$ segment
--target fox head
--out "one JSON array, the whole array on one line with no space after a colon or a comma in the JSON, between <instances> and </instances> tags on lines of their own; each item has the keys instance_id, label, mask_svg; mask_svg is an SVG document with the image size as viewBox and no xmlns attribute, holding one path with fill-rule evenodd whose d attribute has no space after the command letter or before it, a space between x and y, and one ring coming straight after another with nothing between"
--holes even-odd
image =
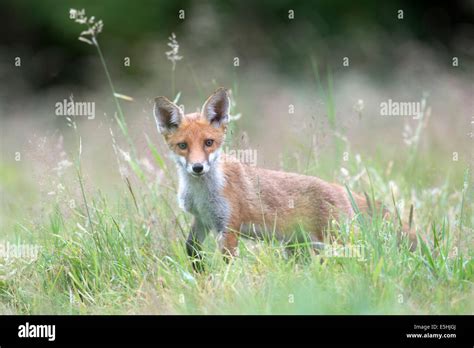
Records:
<instances>
[{"instance_id":1,"label":"fox head","mask_svg":"<svg viewBox=\"0 0 474 348\"><path fill-rule=\"evenodd\" d=\"M223 88L218 88L207 100L204 104L200 112L188 114L184 115L180 107L175 104L165 97L155 97L154 114L159 131L163 136L173 154L177 164L183 168L187 173L195 177L199 177L205 175L213 166L217 165L221 147L224 141L229 117L230 101L227 90Z\"/></svg>"}]
</instances>

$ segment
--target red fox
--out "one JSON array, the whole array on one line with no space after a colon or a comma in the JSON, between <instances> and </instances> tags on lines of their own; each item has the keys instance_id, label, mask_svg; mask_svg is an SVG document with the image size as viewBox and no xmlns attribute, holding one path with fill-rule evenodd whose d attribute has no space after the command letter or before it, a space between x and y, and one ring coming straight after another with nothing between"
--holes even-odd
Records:
<instances>
[{"instance_id":1,"label":"red fox","mask_svg":"<svg viewBox=\"0 0 474 348\"><path fill-rule=\"evenodd\" d=\"M154 114L159 131L163 136L177 165L179 184L178 200L181 208L194 215L194 221L186 245L187 253L194 259L200 259L201 245L210 229L218 232L219 248L226 257L236 256L239 235L262 239L269 232L280 241L287 242L303 238L293 232L297 226L308 232L312 243L321 243L325 232L332 219L337 221L355 216L354 208L347 191L345 187L324 181L316 177L259 168L230 160L221 152L229 120L230 99L226 89L220 87L207 99L200 112L184 115L180 108L165 97L155 97ZM353 193L353 199L361 212L370 212L371 208L367 198ZM416 235L410 229L404 228L409 237L412 247L416 245Z\"/></svg>"}]
</instances>

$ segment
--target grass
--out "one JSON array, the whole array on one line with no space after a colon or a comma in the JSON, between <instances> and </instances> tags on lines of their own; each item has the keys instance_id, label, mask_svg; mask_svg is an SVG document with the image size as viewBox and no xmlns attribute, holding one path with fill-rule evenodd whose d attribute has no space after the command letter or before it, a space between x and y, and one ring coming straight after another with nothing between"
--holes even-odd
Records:
<instances>
[{"instance_id":1,"label":"grass","mask_svg":"<svg viewBox=\"0 0 474 348\"><path fill-rule=\"evenodd\" d=\"M273 246L264 244L250 250L245 243L241 245L241 257L228 265L222 261L220 255L212 252L207 253L207 273L197 274L190 269L181 241L167 240L165 246L159 245L152 234L131 217L115 226L113 216L104 216L97 216L102 225L96 227L97 235L78 230L67 234L67 225L59 214L52 219L50 229L45 229L43 239L37 243L47 246L37 261L19 270L15 276L1 282L1 302L3 312L38 314L68 313L73 314L98 313L236 313L245 314L262 313L266 314L287 313L312 314L409 313L472 313L472 265L464 255L448 258L442 251L437 257L427 248L412 254L405 249L399 250L390 241L377 243L365 261L341 258L328 259L322 263L315 256L305 263L293 258L287 259ZM383 231L381 237L389 235L390 231Z\"/></svg>"},{"instance_id":2,"label":"grass","mask_svg":"<svg viewBox=\"0 0 474 348\"><path fill-rule=\"evenodd\" d=\"M0 312L20 314L152 313L221 314L292 314L431 313L474 313L473 291L474 269L472 259L472 230L465 227L472 222L472 208L466 204L464 194L457 196L453 211L453 195L441 194L435 201L426 199L425 210L418 212L418 229L426 228L429 244L422 242L415 252L408 251L407 244L397 248L395 227L376 218L362 222L356 219L349 225L337 226L339 237L346 242L364 246L364 258L327 257L322 261L316 254L301 258L298 254L287 256L278 243L245 241L240 244L240 257L227 265L216 250L214 238L208 238L205 249L207 267L204 273L194 273L184 250L184 236L189 226L189 217L177 210L173 190L164 191L159 182L151 186L127 181L114 199L97 191L74 208L51 203L47 208L51 213L35 222L28 222L29 217L19 210L13 232L9 234L11 243L20 238L20 242L41 245L42 251L36 260L4 259L0 269ZM436 211L455 212L434 217L428 213L434 203ZM464 219L464 224L456 223L456 219ZM359 228L360 234L351 233Z\"/></svg>"},{"instance_id":3,"label":"grass","mask_svg":"<svg viewBox=\"0 0 474 348\"><path fill-rule=\"evenodd\" d=\"M240 243L240 256L227 265L216 250L215 238L208 238L205 247L206 270L202 273L194 273L185 251L184 240L190 225L190 216L177 209L175 173L151 140L145 139L157 168L165 178L160 182L147 180L139 162L103 55L94 36L91 42L95 44L116 104L118 116L114 120L130 148L131 156L126 164L132 169L132 177L122 176L124 183L111 194L106 194L89 182L82 171L80 150L76 158L72 182L62 178L66 190L53 199L41 204L41 216L24 208L25 202L12 197L27 197L26 204L33 204L31 184L20 170L1 162L0 178L6 199L2 203L4 240L13 243L17 241L41 246L41 252L36 259L16 258L0 258L0 313L7 314L254 314L453 314L474 313L473 204L468 171L463 182L445 182L436 194L413 183L430 182L429 172L420 170L427 156L419 156L418 142L421 135L421 127L409 152L410 176L406 176L403 166L396 166L389 178L400 186L394 201L403 217L403 207L415 202L416 226L428 238L412 253L405 242L398 246L396 240L396 225L376 217L367 220L358 215L353 221L333 227L335 234L348 245L360 245L364 252L363 257L320 257L301 247L300 252L287 255L281 246L272 241L244 241ZM371 197L390 202L393 191L386 174L386 160L382 158L362 162L352 159L343 165L352 173L366 172L357 179L353 177L344 178L348 191L367 192ZM332 173L339 171L342 143L336 139L338 144L335 154L327 154L316 162L310 159L299 167L286 159L284 166L288 170L322 176L329 180L337 180ZM326 100L328 121L333 131L338 131L334 100L331 93L332 77L328 71L326 91L319 79L318 67L313 63L320 92ZM80 144L80 131L74 123L76 138ZM74 195L74 185L79 189L80 195ZM307 146L300 153L311 154ZM72 199L79 203L65 206ZM114 136L113 147L117 150Z\"/></svg>"}]
</instances>

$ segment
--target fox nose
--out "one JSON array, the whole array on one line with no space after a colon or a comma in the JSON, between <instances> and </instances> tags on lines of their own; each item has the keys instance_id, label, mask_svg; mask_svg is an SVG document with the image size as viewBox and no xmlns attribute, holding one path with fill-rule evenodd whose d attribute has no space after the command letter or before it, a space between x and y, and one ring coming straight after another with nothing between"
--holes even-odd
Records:
<instances>
[{"instance_id":1,"label":"fox nose","mask_svg":"<svg viewBox=\"0 0 474 348\"><path fill-rule=\"evenodd\" d=\"M193 172L197 173L198 174L202 172L204 167L203 166L201 163L196 163L192 165L192 168Z\"/></svg>"}]
</instances>

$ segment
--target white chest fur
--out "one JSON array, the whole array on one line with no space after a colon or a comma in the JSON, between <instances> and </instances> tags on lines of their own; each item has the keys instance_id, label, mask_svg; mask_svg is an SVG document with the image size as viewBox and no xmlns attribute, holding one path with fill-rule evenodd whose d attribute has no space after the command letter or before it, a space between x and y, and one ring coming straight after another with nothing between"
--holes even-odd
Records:
<instances>
[{"instance_id":1,"label":"white chest fur","mask_svg":"<svg viewBox=\"0 0 474 348\"><path fill-rule=\"evenodd\" d=\"M222 190L224 186L224 178L221 171L216 168L212 169L202 177L193 177L184 170L180 168L178 169L179 177L179 187L178 198L180 207L194 215L206 227L220 232L224 231L230 214L229 204L222 194Z\"/></svg>"}]
</instances>

